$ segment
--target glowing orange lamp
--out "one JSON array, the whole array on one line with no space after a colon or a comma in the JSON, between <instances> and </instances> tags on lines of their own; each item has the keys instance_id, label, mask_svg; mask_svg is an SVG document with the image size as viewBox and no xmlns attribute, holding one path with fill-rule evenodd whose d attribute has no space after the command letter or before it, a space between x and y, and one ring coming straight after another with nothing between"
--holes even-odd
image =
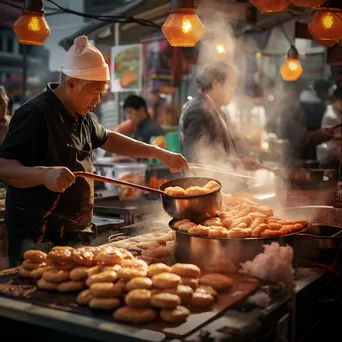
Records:
<instances>
[{"instance_id":1,"label":"glowing orange lamp","mask_svg":"<svg viewBox=\"0 0 342 342\"><path fill-rule=\"evenodd\" d=\"M280 69L280 71L282 78L286 81L295 81L299 79L303 73L303 69L298 59L298 53L297 49L293 46L292 45L288 52L287 59Z\"/></svg>"},{"instance_id":2,"label":"glowing orange lamp","mask_svg":"<svg viewBox=\"0 0 342 342\"><path fill-rule=\"evenodd\" d=\"M16 35L18 40L21 44L30 45L42 45L46 39L50 34L50 29L48 24L44 17L45 12L43 2L42 0L26 0L23 11L21 15L15 22L13 25L13 29Z\"/></svg>"},{"instance_id":3,"label":"glowing orange lamp","mask_svg":"<svg viewBox=\"0 0 342 342\"><path fill-rule=\"evenodd\" d=\"M275 13L284 12L290 5L291 4L291 0L250 0L251 3L262 13Z\"/></svg>"},{"instance_id":4,"label":"glowing orange lamp","mask_svg":"<svg viewBox=\"0 0 342 342\"><path fill-rule=\"evenodd\" d=\"M171 46L178 47L192 47L196 45L196 44L205 32L205 28L201 21L196 13L195 2L194 0L171 0L171 13L166 21L162 27L162 31L164 35L169 42Z\"/></svg>"},{"instance_id":5,"label":"glowing orange lamp","mask_svg":"<svg viewBox=\"0 0 342 342\"><path fill-rule=\"evenodd\" d=\"M336 44L342 39L342 19L336 13L330 12L322 12L320 11L315 13L308 26L310 32L314 40L319 44L323 44L323 42L328 42Z\"/></svg>"},{"instance_id":6,"label":"glowing orange lamp","mask_svg":"<svg viewBox=\"0 0 342 342\"><path fill-rule=\"evenodd\" d=\"M326 1L327 0L291 0L292 4L298 7L311 8L319 7L323 5Z\"/></svg>"}]
</instances>

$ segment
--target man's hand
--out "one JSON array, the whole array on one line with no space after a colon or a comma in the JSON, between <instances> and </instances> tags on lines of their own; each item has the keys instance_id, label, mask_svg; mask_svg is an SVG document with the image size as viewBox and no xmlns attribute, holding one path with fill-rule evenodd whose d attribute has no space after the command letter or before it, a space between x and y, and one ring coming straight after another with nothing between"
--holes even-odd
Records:
<instances>
[{"instance_id":1,"label":"man's hand","mask_svg":"<svg viewBox=\"0 0 342 342\"><path fill-rule=\"evenodd\" d=\"M156 158L158 159L165 165L169 168L171 172L180 172L184 170L188 171L189 170L189 166L187 161L181 154L170 152L166 150L158 148Z\"/></svg>"},{"instance_id":2,"label":"man's hand","mask_svg":"<svg viewBox=\"0 0 342 342\"><path fill-rule=\"evenodd\" d=\"M43 169L43 184L50 190L56 192L62 193L70 186L74 183L76 178L72 172L67 168L63 167L48 167Z\"/></svg>"}]
</instances>

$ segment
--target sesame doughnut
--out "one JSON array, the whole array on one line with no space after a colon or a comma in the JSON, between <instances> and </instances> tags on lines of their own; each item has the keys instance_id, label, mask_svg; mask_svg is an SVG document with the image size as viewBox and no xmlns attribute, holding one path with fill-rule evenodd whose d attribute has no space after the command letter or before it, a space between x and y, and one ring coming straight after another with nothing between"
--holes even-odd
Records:
<instances>
[{"instance_id":1,"label":"sesame doughnut","mask_svg":"<svg viewBox=\"0 0 342 342\"><path fill-rule=\"evenodd\" d=\"M206 307L213 304L215 300L213 296L212 295L208 293L200 292L195 291L192 298L191 302L191 306L198 308Z\"/></svg>"},{"instance_id":2,"label":"sesame doughnut","mask_svg":"<svg viewBox=\"0 0 342 342\"><path fill-rule=\"evenodd\" d=\"M197 288L199 280L197 279L199 278L194 278L182 277L181 280L181 284L184 285L188 286L192 288L194 291Z\"/></svg>"},{"instance_id":3,"label":"sesame doughnut","mask_svg":"<svg viewBox=\"0 0 342 342\"><path fill-rule=\"evenodd\" d=\"M111 311L115 309L120 306L121 302L120 303L120 299L116 298L95 298L91 299L88 305L91 309L94 309Z\"/></svg>"},{"instance_id":4,"label":"sesame doughnut","mask_svg":"<svg viewBox=\"0 0 342 342\"><path fill-rule=\"evenodd\" d=\"M34 279L38 279L42 277L44 272L51 266L42 266L44 267L39 267L34 270L31 271L31 277Z\"/></svg>"},{"instance_id":5,"label":"sesame doughnut","mask_svg":"<svg viewBox=\"0 0 342 342\"><path fill-rule=\"evenodd\" d=\"M96 255L95 260L96 262L105 265L112 265L121 264L122 260L126 257L117 249L113 249L113 247L111 250L109 249L104 250L100 252Z\"/></svg>"},{"instance_id":6,"label":"sesame doughnut","mask_svg":"<svg viewBox=\"0 0 342 342\"><path fill-rule=\"evenodd\" d=\"M151 291L146 289L137 289L130 291L125 297L125 304L126 304L133 307L147 307L151 305Z\"/></svg>"},{"instance_id":7,"label":"sesame doughnut","mask_svg":"<svg viewBox=\"0 0 342 342\"><path fill-rule=\"evenodd\" d=\"M151 305L154 307L161 309L173 309L177 307L177 306L181 304L181 300L179 296L175 294L165 293L160 293L152 296L151 301Z\"/></svg>"},{"instance_id":8,"label":"sesame doughnut","mask_svg":"<svg viewBox=\"0 0 342 342\"><path fill-rule=\"evenodd\" d=\"M200 276L201 272L200 268L197 266L193 264L187 264L177 263L171 266L171 272L176 274L182 277L191 278L197 278Z\"/></svg>"},{"instance_id":9,"label":"sesame doughnut","mask_svg":"<svg viewBox=\"0 0 342 342\"><path fill-rule=\"evenodd\" d=\"M121 267L139 268L147 269L148 268L148 264L144 261L142 260L138 260L134 259L136 260L123 260L121 264Z\"/></svg>"},{"instance_id":10,"label":"sesame doughnut","mask_svg":"<svg viewBox=\"0 0 342 342\"><path fill-rule=\"evenodd\" d=\"M89 289L84 289L86 290L81 291L78 295L76 300L79 305L88 305L90 301L94 298L93 294L91 293Z\"/></svg>"},{"instance_id":11,"label":"sesame doughnut","mask_svg":"<svg viewBox=\"0 0 342 342\"><path fill-rule=\"evenodd\" d=\"M76 281L70 280L68 281L63 282L59 284L58 285L57 290L60 292L64 293L67 292L72 292L79 291L83 289L84 289L85 285L83 281Z\"/></svg>"},{"instance_id":12,"label":"sesame doughnut","mask_svg":"<svg viewBox=\"0 0 342 342\"><path fill-rule=\"evenodd\" d=\"M92 284L96 283L111 282L115 282L118 277L117 273L114 271L105 271L98 273L91 276L86 280L86 284L89 288Z\"/></svg>"},{"instance_id":13,"label":"sesame doughnut","mask_svg":"<svg viewBox=\"0 0 342 342\"><path fill-rule=\"evenodd\" d=\"M196 288L195 292L209 293L210 294L215 298L217 298L218 294L216 290L210 286L208 285L200 285Z\"/></svg>"},{"instance_id":14,"label":"sesame doughnut","mask_svg":"<svg viewBox=\"0 0 342 342\"><path fill-rule=\"evenodd\" d=\"M156 263L148 266L148 276L151 277L152 277L157 274L162 273L171 273L171 267L170 267L163 263Z\"/></svg>"},{"instance_id":15,"label":"sesame doughnut","mask_svg":"<svg viewBox=\"0 0 342 342\"><path fill-rule=\"evenodd\" d=\"M102 266L96 265L98 266L94 266L90 268L89 268L87 272L88 276L89 277L95 274L97 274L103 271L105 271L105 268L100 267Z\"/></svg>"},{"instance_id":16,"label":"sesame doughnut","mask_svg":"<svg viewBox=\"0 0 342 342\"><path fill-rule=\"evenodd\" d=\"M129 251L125 249L121 248L117 248L118 251L122 253L123 257L123 260L134 260L134 255Z\"/></svg>"},{"instance_id":17,"label":"sesame doughnut","mask_svg":"<svg viewBox=\"0 0 342 342\"><path fill-rule=\"evenodd\" d=\"M150 278L144 277L135 277L128 281L128 282L126 285L126 289L127 291L131 291L135 289L148 289L152 288L152 281Z\"/></svg>"},{"instance_id":18,"label":"sesame doughnut","mask_svg":"<svg viewBox=\"0 0 342 342\"><path fill-rule=\"evenodd\" d=\"M119 297L122 293L121 287L111 282L102 282L100 283L93 283L89 288L90 291L94 297Z\"/></svg>"},{"instance_id":19,"label":"sesame doughnut","mask_svg":"<svg viewBox=\"0 0 342 342\"><path fill-rule=\"evenodd\" d=\"M193 294L193 290L190 286L184 285L178 285L177 287L160 290L158 291L162 291L164 293L176 294L177 295L180 297L182 304L187 304L191 302ZM157 293L152 293L155 294Z\"/></svg>"},{"instance_id":20,"label":"sesame doughnut","mask_svg":"<svg viewBox=\"0 0 342 342\"><path fill-rule=\"evenodd\" d=\"M58 286L58 284L53 282L48 281L43 278L41 278L37 281L37 285L39 289L52 291L56 291Z\"/></svg>"},{"instance_id":21,"label":"sesame doughnut","mask_svg":"<svg viewBox=\"0 0 342 342\"><path fill-rule=\"evenodd\" d=\"M88 249L84 248L79 248L75 250L73 256L73 261L77 264L85 266L93 266L94 262L94 256L93 252Z\"/></svg>"},{"instance_id":22,"label":"sesame doughnut","mask_svg":"<svg viewBox=\"0 0 342 342\"><path fill-rule=\"evenodd\" d=\"M180 323L185 322L190 315L191 314L190 310L189 310L183 306L180 305L173 309L162 309L160 312L160 316L163 321L170 323Z\"/></svg>"},{"instance_id":23,"label":"sesame doughnut","mask_svg":"<svg viewBox=\"0 0 342 342\"><path fill-rule=\"evenodd\" d=\"M70 272L66 270L63 270L55 268L52 267L44 271L42 278L47 281L50 282L56 283L60 283L69 279Z\"/></svg>"},{"instance_id":24,"label":"sesame doughnut","mask_svg":"<svg viewBox=\"0 0 342 342\"><path fill-rule=\"evenodd\" d=\"M181 277L175 274L171 273L167 273L163 272L165 273L159 273L153 276L152 279L153 285L154 287L162 289L176 287L181 284Z\"/></svg>"},{"instance_id":25,"label":"sesame doughnut","mask_svg":"<svg viewBox=\"0 0 342 342\"><path fill-rule=\"evenodd\" d=\"M121 280L122 279L127 282L133 278L140 277L146 277L147 275L147 270L145 269L136 267L136 268L127 267L123 267L119 270L118 271L118 276Z\"/></svg>"},{"instance_id":26,"label":"sesame doughnut","mask_svg":"<svg viewBox=\"0 0 342 342\"><path fill-rule=\"evenodd\" d=\"M70 271L70 275L69 276L71 280L77 281L86 279L88 277L88 273L89 267L83 266L79 266Z\"/></svg>"},{"instance_id":27,"label":"sesame doughnut","mask_svg":"<svg viewBox=\"0 0 342 342\"><path fill-rule=\"evenodd\" d=\"M28 260L32 262L39 263L46 261L47 255L47 254L39 250L29 250L25 252L23 256L25 260Z\"/></svg>"},{"instance_id":28,"label":"sesame doughnut","mask_svg":"<svg viewBox=\"0 0 342 342\"><path fill-rule=\"evenodd\" d=\"M30 270L31 271L37 268L41 267L46 266L46 263L42 262L38 263L40 262L33 262L28 260L24 260L22 265L26 270Z\"/></svg>"},{"instance_id":29,"label":"sesame doughnut","mask_svg":"<svg viewBox=\"0 0 342 342\"><path fill-rule=\"evenodd\" d=\"M114 319L121 322L136 325L146 323L153 321L157 318L157 312L151 308L145 308L125 306L116 310L113 314Z\"/></svg>"},{"instance_id":30,"label":"sesame doughnut","mask_svg":"<svg viewBox=\"0 0 342 342\"><path fill-rule=\"evenodd\" d=\"M73 249L65 248L57 248L59 249L54 249L49 252L47 256L47 260L54 263L66 263L73 262L74 251Z\"/></svg>"},{"instance_id":31,"label":"sesame doughnut","mask_svg":"<svg viewBox=\"0 0 342 342\"><path fill-rule=\"evenodd\" d=\"M212 273L204 276L200 278L199 283L201 285L208 285L218 291L229 291L232 287L233 283L232 279L228 277L221 274Z\"/></svg>"},{"instance_id":32,"label":"sesame doughnut","mask_svg":"<svg viewBox=\"0 0 342 342\"><path fill-rule=\"evenodd\" d=\"M32 278L31 272L33 271L31 271L26 269L22 266L21 265L18 269L18 272L21 277L26 278Z\"/></svg>"}]
</instances>

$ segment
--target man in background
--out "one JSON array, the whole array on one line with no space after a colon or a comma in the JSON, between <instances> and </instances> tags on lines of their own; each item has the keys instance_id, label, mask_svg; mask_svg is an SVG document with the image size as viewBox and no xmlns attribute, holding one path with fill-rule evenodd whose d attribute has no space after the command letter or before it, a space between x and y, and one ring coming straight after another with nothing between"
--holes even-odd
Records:
<instances>
[{"instance_id":1,"label":"man in background","mask_svg":"<svg viewBox=\"0 0 342 342\"><path fill-rule=\"evenodd\" d=\"M5 89L4 86L0 85L0 145L3 142L7 134L11 117L8 112L8 110L9 98Z\"/></svg>"}]
</instances>

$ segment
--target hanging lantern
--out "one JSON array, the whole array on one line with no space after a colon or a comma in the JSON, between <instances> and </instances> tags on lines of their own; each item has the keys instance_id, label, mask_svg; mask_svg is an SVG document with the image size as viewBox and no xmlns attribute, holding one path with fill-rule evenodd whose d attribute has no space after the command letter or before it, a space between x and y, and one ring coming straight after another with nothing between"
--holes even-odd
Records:
<instances>
[{"instance_id":1,"label":"hanging lantern","mask_svg":"<svg viewBox=\"0 0 342 342\"><path fill-rule=\"evenodd\" d=\"M291 0L291 3L296 6L298 7L311 8L319 7L323 5L326 1L327 0Z\"/></svg>"},{"instance_id":2,"label":"hanging lantern","mask_svg":"<svg viewBox=\"0 0 342 342\"><path fill-rule=\"evenodd\" d=\"M335 43L337 42L333 41L325 40L327 41L321 41L315 40L315 42L318 46L319 45L327 47L332 47L337 44Z\"/></svg>"},{"instance_id":3,"label":"hanging lantern","mask_svg":"<svg viewBox=\"0 0 342 342\"><path fill-rule=\"evenodd\" d=\"M205 28L198 16L197 17L195 6L195 0L171 0L171 13L166 21L162 27L162 31L164 35L169 42L171 46L178 47L192 47L196 45L196 44L205 32Z\"/></svg>"},{"instance_id":4,"label":"hanging lantern","mask_svg":"<svg viewBox=\"0 0 342 342\"><path fill-rule=\"evenodd\" d=\"M277 13L286 11L286 10L289 6L291 4L291 0L250 0L251 3L262 13Z\"/></svg>"},{"instance_id":5,"label":"hanging lantern","mask_svg":"<svg viewBox=\"0 0 342 342\"><path fill-rule=\"evenodd\" d=\"M332 12L316 12L310 22L308 27L311 34L314 40L319 44L327 41L331 43L331 45L333 41L335 45L337 43L342 39L342 19L336 14Z\"/></svg>"},{"instance_id":6,"label":"hanging lantern","mask_svg":"<svg viewBox=\"0 0 342 342\"><path fill-rule=\"evenodd\" d=\"M45 13L43 4L43 0L26 0L24 8L22 13L20 17L15 21L13 25L13 29L16 35L18 40L21 44L30 45L42 45L46 39L50 34L50 30L49 26L44 17Z\"/></svg>"},{"instance_id":7,"label":"hanging lantern","mask_svg":"<svg viewBox=\"0 0 342 342\"><path fill-rule=\"evenodd\" d=\"M280 70L281 75L284 80L287 81L294 81L298 80L301 76L303 72L303 69L298 59L298 53L297 49L293 46L292 45L287 55L287 59L282 66Z\"/></svg>"}]
</instances>

